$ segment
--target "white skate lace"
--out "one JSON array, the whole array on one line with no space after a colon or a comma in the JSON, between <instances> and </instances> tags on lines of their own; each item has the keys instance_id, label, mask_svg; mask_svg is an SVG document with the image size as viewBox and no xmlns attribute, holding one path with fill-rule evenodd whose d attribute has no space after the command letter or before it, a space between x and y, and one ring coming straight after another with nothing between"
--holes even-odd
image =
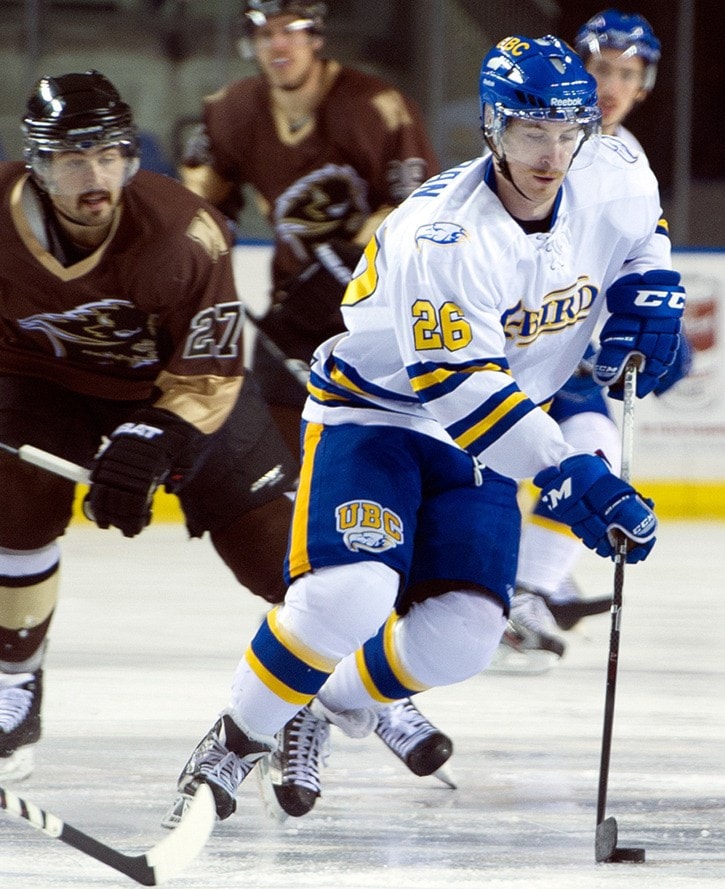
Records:
<instances>
[{"instance_id":1,"label":"white skate lace","mask_svg":"<svg viewBox=\"0 0 725 889\"><path fill-rule=\"evenodd\" d=\"M33 692L21 686L30 681L34 678L32 673L23 673L21 674L0 674L0 730L8 733L20 725L27 716L31 708L33 700Z\"/></svg>"},{"instance_id":2,"label":"white skate lace","mask_svg":"<svg viewBox=\"0 0 725 889\"><path fill-rule=\"evenodd\" d=\"M203 752L203 758L199 760L194 769L194 774L205 778L219 786L232 797L236 796L237 789L253 766L254 762L248 762L226 748L217 738L211 738L209 746Z\"/></svg>"},{"instance_id":3,"label":"white skate lace","mask_svg":"<svg viewBox=\"0 0 725 889\"><path fill-rule=\"evenodd\" d=\"M306 787L317 793L321 792L320 761L324 767L329 757L329 724L311 713L309 708L303 708L284 731L282 749L278 752L282 773L282 783Z\"/></svg>"},{"instance_id":4,"label":"white skate lace","mask_svg":"<svg viewBox=\"0 0 725 889\"><path fill-rule=\"evenodd\" d=\"M384 742L400 756L405 758L410 751L416 748L421 741L435 733L437 729L420 713L410 700L404 699L388 706L380 709L378 724L375 732Z\"/></svg>"}]
</instances>

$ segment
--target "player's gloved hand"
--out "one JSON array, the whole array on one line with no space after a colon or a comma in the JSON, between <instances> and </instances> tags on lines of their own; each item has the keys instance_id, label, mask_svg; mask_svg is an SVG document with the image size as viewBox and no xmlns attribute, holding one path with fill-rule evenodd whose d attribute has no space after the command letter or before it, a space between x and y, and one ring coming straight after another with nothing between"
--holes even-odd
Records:
<instances>
[{"instance_id":1,"label":"player's gloved hand","mask_svg":"<svg viewBox=\"0 0 725 889\"><path fill-rule=\"evenodd\" d=\"M322 340L342 330L342 320L339 314L341 301L353 271L363 252L361 246L338 239L315 246L315 259L296 277L285 283L276 294L277 301L266 316L256 323L271 338L288 357L309 361L313 350Z\"/></svg>"},{"instance_id":2,"label":"player's gloved hand","mask_svg":"<svg viewBox=\"0 0 725 889\"><path fill-rule=\"evenodd\" d=\"M557 467L550 467L538 473L534 479L534 484L542 488L539 508L556 520L570 526L572 530L588 547L604 557L613 557L617 551L617 530L626 537L628 543L627 562L634 563L645 559L654 545L657 520L652 510L653 502L640 496L637 491L610 471L605 460L597 455L581 454L567 458Z\"/></svg>"},{"instance_id":3,"label":"player's gloved hand","mask_svg":"<svg viewBox=\"0 0 725 889\"><path fill-rule=\"evenodd\" d=\"M193 462L193 453L204 436L195 427L168 411L152 407L137 410L127 422L117 427L111 435L108 444L97 454L91 474L91 486L84 505L85 514L101 528L118 527L126 537L136 536L150 522L152 497L157 487L165 481L168 489L178 485Z\"/></svg>"},{"instance_id":4,"label":"player's gloved hand","mask_svg":"<svg viewBox=\"0 0 725 889\"><path fill-rule=\"evenodd\" d=\"M685 333L681 331L680 336L679 345L673 363L666 368L665 372L659 379L654 391L655 396L660 396L682 379L688 375L692 367L692 347Z\"/></svg>"},{"instance_id":5,"label":"player's gloved hand","mask_svg":"<svg viewBox=\"0 0 725 889\"><path fill-rule=\"evenodd\" d=\"M599 383L610 387L609 396L622 400L621 378L628 359L633 356L641 356L636 391L637 397L643 397L654 390L674 360L679 345L681 320L685 303L685 290L680 284L680 274L670 270L654 270L644 273L626 275L614 283L607 292L607 306L611 314L600 333L600 349L595 360L594 379Z\"/></svg>"}]
</instances>

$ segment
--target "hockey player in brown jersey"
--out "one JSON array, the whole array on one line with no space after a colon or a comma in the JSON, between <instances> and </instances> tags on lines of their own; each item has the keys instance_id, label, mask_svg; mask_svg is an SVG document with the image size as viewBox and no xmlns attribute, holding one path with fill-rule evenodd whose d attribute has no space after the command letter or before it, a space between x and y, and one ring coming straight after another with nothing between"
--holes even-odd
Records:
<instances>
[{"instance_id":1,"label":"hockey player in brown jersey","mask_svg":"<svg viewBox=\"0 0 725 889\"><path fill-rule=\"evenodd\" d=\"M269 602L281 601L284 591L282 567L297 467L244 367L240 333L244 315L232 274L229 233L223 215L173 179L138 169L138 146L131 110L104 75L94 71L40 79L29 99L23 123L25 162L0 163L0 442L13 447L32 444L92 470L87 510L101 528L118 527L128 538L140 533L150 520L152 494L159 485L178 495L191 537L208 533L219 554L242 584ZM74 483L0 452L0 775L19 779L31 771L33 746L39 738L43 658L59 585L59 540L71 519Z\"/></svg>"},{"instance_id":2,"label":"hockey player in brown jersey","mask_svg":"<svg viewBox=\"0 0 725 889\"><path fill-rule=\"evenodd\" d=\"M284 354L307 363L318 343L343 330L338 308L348 279L373 231L385 216L439 167L417 106L389 83L373 75L357 71L323 55L326 3L283 0L252 0L246 4L244 45L251 51L259 69L258 75L232 82L203 102L203 126L189 141L181 170L184 184L233 216L239 206L240 187L252 186L258 205L274 229L272 309L258 324ZM298 452L299 418L305 397L304 388L261 346L253 362L265 397L292 451Z\"/></svg>"},{"instance_id":3,"label":"hockey player in brown jersey","mask_svg":"<svg viewBox=\"0 0 725 889\"><path fill-rule=\"evenodd\" d=\"M260 210L269 221L274 231L271 309L257 324L262 331L252 364L264 397L291 451L298 455L300 416L307 392L280 360L280 354L307 366L315 348L328 337L344 330L339 307L346 285L367 241L384 217L439 168L418 107L390 83L324 57L326 3L303 0L251 0L244 4L244 48L254 57L260 72L255 76L232 82L203 102L203 124L188 142L181 170L183 183L234 218L240 207L240 188L251 185ZM278 754L263 762L264 786L273 812L279 805L283 816L308 813L320 791L318 763L329 729L326 721L305 709L280 733ZM452 743L406 699L380 710L375 733L414 773L423 776L433 773L451 785L451 779L441 767L452 754Z\"/></svg>"}]
</instances>

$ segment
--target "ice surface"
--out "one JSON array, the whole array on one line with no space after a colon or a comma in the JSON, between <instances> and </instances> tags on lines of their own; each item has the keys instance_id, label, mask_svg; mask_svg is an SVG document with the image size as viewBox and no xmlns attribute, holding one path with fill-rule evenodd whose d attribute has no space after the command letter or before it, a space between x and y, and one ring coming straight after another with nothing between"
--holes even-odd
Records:
<instances>
[{"instance_id":1,"label":"ice surface","mask_svg":"<svg viewBox=\"0 0 725 889\"><path fill-rule=\"evenodd\" d=\"M658 544L646 563L627 568L607 814L618 818L620 846L645 846L645 864L594 864L594 831L610 617L592 617L564 636L569 649L557 668L542 676L480 675L457 687L429 691L416 699L421 710L454 739L455 792L431 778L415 778L375 737L353 742L333 730L333 752L324 775L323 795L310 815L279 825L265 817L253 776L241 788L238 814L217 826L202 856L168 885L182 889L430 889L481 887L492 889L713 889L725 884L725 523L667 523L662 527ZM172 798L177 774L191 749L225 703L234 668L266 605L239 587L206 541L188 541L180 525L153 525L134 541L87 525L73 525L63 542L63 582L47 660L43 739L37 747L35 774L10 789L127 854L140 854L165 835L158 823ZM90 889L133 884L129 879L0 811L0 888L5 889ZM611 588L613 565L586 553L575 574L586 595L599 595Z\"/></svg>"}]
</instances>

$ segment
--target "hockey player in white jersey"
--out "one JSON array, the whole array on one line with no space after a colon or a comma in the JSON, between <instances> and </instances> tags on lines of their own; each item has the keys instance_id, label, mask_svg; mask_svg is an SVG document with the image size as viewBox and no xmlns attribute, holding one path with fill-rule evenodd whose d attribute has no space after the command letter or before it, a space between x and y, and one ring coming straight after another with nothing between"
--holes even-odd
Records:
<instances>
[{"instance_id":1,"label":"hockey player in white jersey","mask_svg":"<svg viewBox=\"0 0 725 889\"><path fill-rule=\"evenodd\" d=\"M512 602L511 617L492 667L495 671L539 673L550 669L564 653L566 645L559 631L571 629L585 616L609 611L612 595L583 598L572 578L572 572L583 551L581 543L564 524L551 521L542 505L536 502L523 528L515 596ZM634 107L645 99L654 86L661 52L660 42L644 16L607 9L591 17L577 32L574 44L588 71L597 81L598 105L602 113L602 133L620 138L633 153L645 153L636 138L622 123ZM550 409L550 415L558 422L567 441L577 448L604 451L615 473L620 469L620 435L611 413L606 392L592 377L593 346L588 350L574 375L557 394ZM655 388L655 394L661 395L688 372L691 352L684 336L676 360Z\"/></svg>"},{"instance_id":2,"label":"hockey player in white jersey","mask_svg":"<svg viewBox=\"0 0 725 889\"><path fill-rule=\"evenodd\" d=\"M300 709L365 733L381 704L472 677L489 664L504 630L515 580L520 523L516 480L534 477L553 520L566 522L600 556L613 557L612 531L619 530L628 539L630 563L646 559L655 542L656 522L651 503L611 472L603 457L573 449L543 407L576 368L602 312L608 312L595 371L603 383L615 383L631 353L643 356L636 394L643 396L655 386L676 353L684 297L660 215L657 183L647 164L614 139L598 146L599 119L595 83L576 54L557 38L513 36L503 40L484 57L479 81L484 136L492 152L430 179L388 217L369 244L342 302L347 331L317 349L303 423L303 462L285 567L290 584L283 604L267 614L236 669L230 702L184 765L168 824L183 816L185 802L204 781L214 793L220 820L234 813L238 785L274 745L274 735Z\"/></svg>"}]
</instances>

